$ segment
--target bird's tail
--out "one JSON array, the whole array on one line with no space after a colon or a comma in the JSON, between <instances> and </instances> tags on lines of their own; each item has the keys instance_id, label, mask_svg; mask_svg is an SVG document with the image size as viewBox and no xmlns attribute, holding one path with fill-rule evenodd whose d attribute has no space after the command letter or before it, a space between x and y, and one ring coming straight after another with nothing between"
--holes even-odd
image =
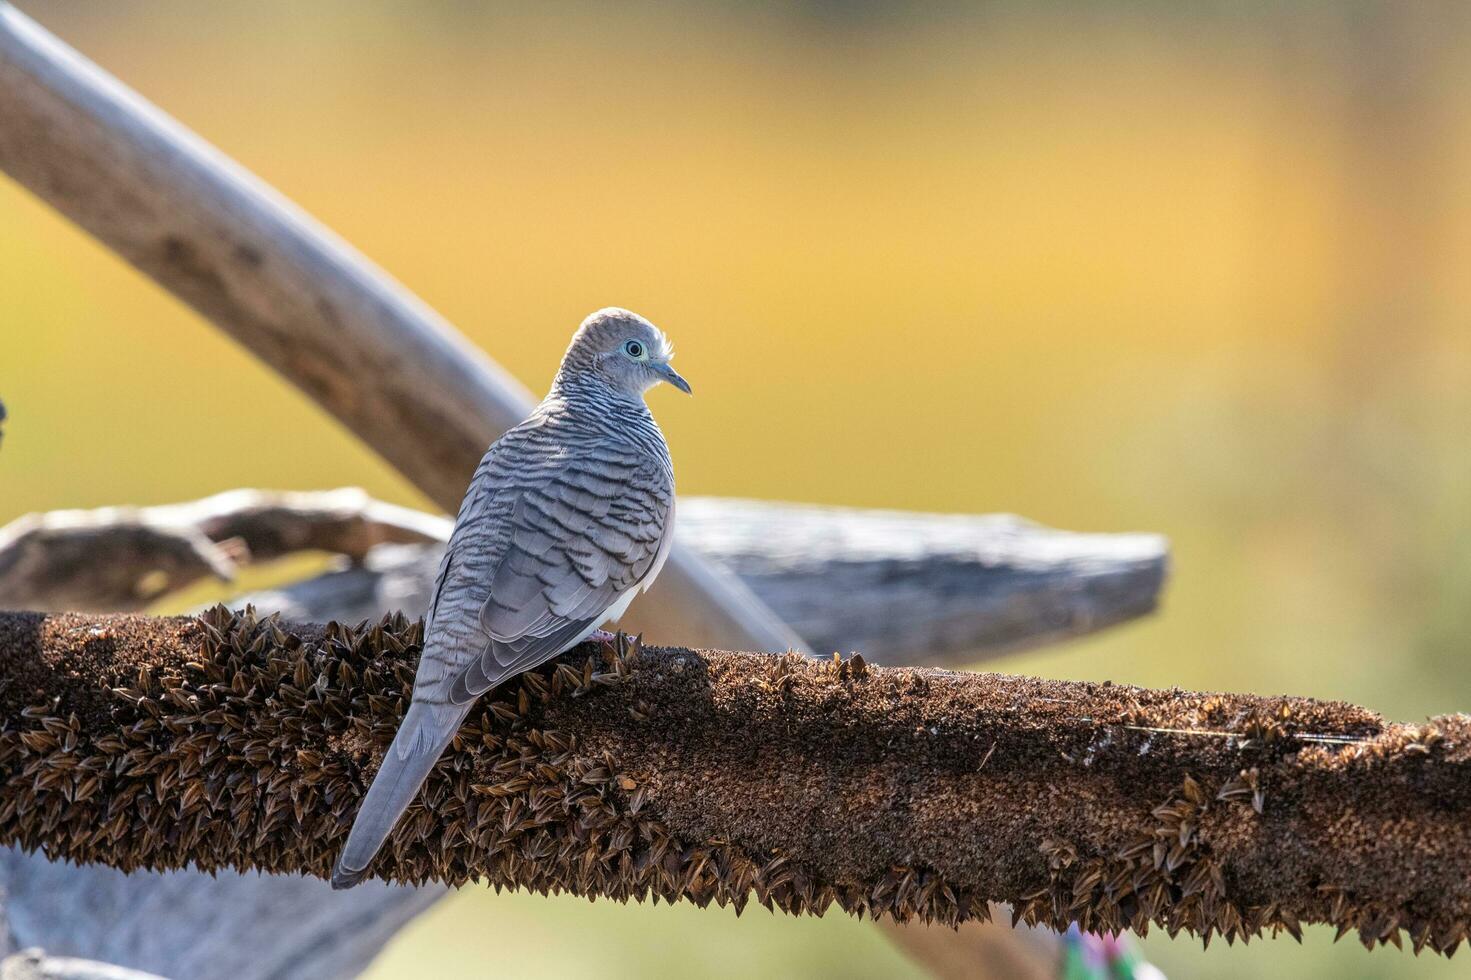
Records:
<instances>
[{"instance_id":1,"label":"bird's tail","mask_svg":"<svg viewBox=\"0 0 1471 980\"><path fill-rule=\"evenodd\" d=\"M429 773L457 731L470 706L412 703L361 805L344 848L335 866L331 882L333 889L349 888L361 881L369 866L403 813L416 796Z\"/></svg>"}]
</instances>

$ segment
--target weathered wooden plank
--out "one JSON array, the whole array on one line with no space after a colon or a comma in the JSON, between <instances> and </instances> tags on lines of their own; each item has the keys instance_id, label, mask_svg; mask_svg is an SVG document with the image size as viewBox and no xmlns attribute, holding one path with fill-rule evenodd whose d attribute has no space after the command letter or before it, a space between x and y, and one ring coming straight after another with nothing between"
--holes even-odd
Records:
<instances>
[{"instance_id":1,"label":"weathered wooden plank","mask_svg":"<svg viewBox=\"0 0 1471 980\"><path fill-rule=\"evenodd\" d=\"M823 652L856 651L879 663L965 663L1093 632L1154 610L1168 570L1168 542L1154 534L1083 534L1050 529L1011 516L934 515L696 497L681 503L680 536L715 565L734 575ZM304 619L340 618L354 622L399 609L416 616L426 608L440 552L434 545L378 548L366 562L302 582L241 597L261 608Z\"/></svg>"}]
</instances>

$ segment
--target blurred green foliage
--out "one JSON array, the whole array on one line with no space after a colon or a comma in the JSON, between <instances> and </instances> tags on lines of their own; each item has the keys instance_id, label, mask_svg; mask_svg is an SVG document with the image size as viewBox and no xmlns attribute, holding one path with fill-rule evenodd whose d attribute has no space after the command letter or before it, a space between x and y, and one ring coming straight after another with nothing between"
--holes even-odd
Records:
<instances>
[{"instance_id":1,"label":"blurred green foliage","mask_svg":"<svg viewBox=\"0 0 1471 980\"><path fill-rule=\"evenodd\" d=\"M1057 676L1351 699L1406 720L1471 707L1471 452L1471 278L1471 158L1466 17L1417 5L956 5L928 12L907 5L559 4L508 11L462 4L277 3L258 5L23 3L53 30L275 185L409 284L536 390L545 387L574 324L596 306L626 304L667 328L699 398L653 395L687 492L966 512L1009 510L1067 528L1166 532L1174 543L1176 572L1159 616L1100 638L1005 660L1000 669ZM242 485L303 488L358 484L387 499L423 504L405 482L232 344L14 186L0 182L0 392L10 412L0 464L0 521L33 509L173 501ZM424 917L389 950L372 976L891 976L913 971L866 923L595 903L469 890ZM1300 948L1286 940L1233 948L1150 937L1147 953L1174 976L1451 977L1450 963L1339 944L1314 929Z\"/></svg>"}]
</instances>

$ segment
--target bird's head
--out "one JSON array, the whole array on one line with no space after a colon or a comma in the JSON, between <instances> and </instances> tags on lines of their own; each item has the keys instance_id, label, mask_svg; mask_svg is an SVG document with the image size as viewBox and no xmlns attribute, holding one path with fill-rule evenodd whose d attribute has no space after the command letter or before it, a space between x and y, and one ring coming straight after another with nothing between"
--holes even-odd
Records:
<instances>
[{"instance_id":1,"label":"bird's head","mask_svg":"<svg viewBox=\"0 0 1471 980\"><path fill-rule=\"evenodd\" d=\"M611 307L592 313L579 327L563 359L559 380L579 381L590 380L606 384L617 392L637 398L658 383L666 382L686 393L691 393L690 385L669 365L674 351L665 335L648 320L627 310Z\"/></svg>"}]
</instances>

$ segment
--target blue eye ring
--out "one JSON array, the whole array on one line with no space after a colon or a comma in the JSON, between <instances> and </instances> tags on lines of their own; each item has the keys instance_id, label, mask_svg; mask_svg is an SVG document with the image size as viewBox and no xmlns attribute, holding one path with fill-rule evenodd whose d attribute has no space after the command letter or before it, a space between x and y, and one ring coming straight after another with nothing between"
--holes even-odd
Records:
<instances>
[{"instance_id":1,"label":"blue eye ring","mask_svg":"<svg viewBox=\"0 0 1471 980\"><path fill-rule=\"evenodd\" d=\"M625 343L623 349L626 354L635 359L641 359L644 355L645 351L643 345L639 342L635 340L630 340Z\"/></svg>"}]
</instances>

